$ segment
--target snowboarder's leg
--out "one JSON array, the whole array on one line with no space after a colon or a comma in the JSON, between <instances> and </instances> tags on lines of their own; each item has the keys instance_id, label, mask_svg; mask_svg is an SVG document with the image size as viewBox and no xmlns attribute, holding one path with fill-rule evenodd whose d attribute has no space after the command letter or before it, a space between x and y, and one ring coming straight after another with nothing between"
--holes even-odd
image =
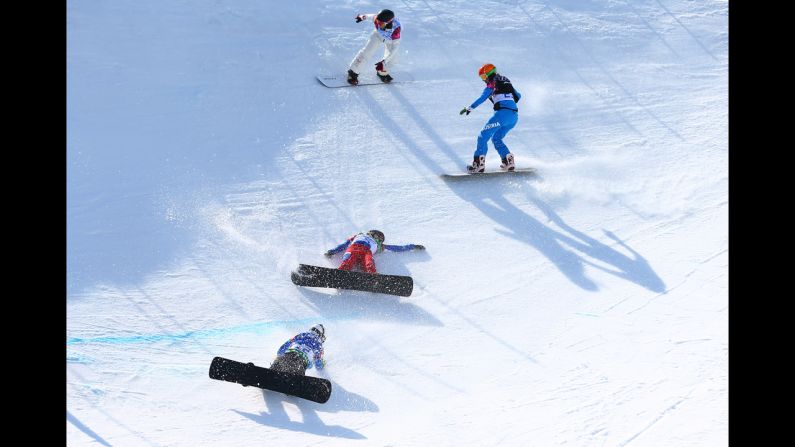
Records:
<instances>
[{"instance_id":1,"label":"snowboarder's leg","mask_svg":"<svg viewBox=\"0 0 795 447\"><path fill-rule=\"evenodd\" d=\"M356 258L353 254L353 245L347 249L342 258L342 262L338 268L344 270L351 270L355 263Z\"/></svg>"},{"instance_id":2,"label":"snowboarder's leg","mask_svg":"<svg viewBox=\"0 0 795 447\"><path fill-rule=\"evenodd\" d=\"M363 268L364 272L369 273L377 273L372 253L368 249L363 255L363 261L364 263Z\"/></svg>"},{"instance_id":3,"label":"snowboarder's leg","mask_svg":"<svg viewBox=\"0 0 795 447\"><path fill-rule=\"evenodd\" d=\"M361 269L365 269L365 261L364 257L365 253L370 253L369 249L359 244L352 244L347 250L343 257L343 261L339 268L343 270L351 270L357 266Z\"/></svg>"},{"instance_id":4,"label":"snowboarder's leg","mask_svg":"<svg viewBox=\"0 0 795 447\"><path fill-rule=\"evenodd\" d=\"M486 124L480 133L477 140L477 147L474 154L475 157L483 155L484 157L488 150L487 142L489 141L500 128L501 124L496 113Z\"/></svg>"},{"instance_id":5,"label":"snowboarder's leg","mask_svg":"<svg viewBox=\"0 0 795 447\"><path fill-rule=\"evenodd\" d=\"M307 363L301 355L293 351L289 351L283 355L278 357L272 364L270 368L277 371L287 372L292 374L305 375Z\"/></svg>"},{"instance_id":6,"label":"snowboarder's leg","mask_svg":"<svg viewBox=\"0 0 795 447\"><path fill-rule=\"evenodd\" d=\"M505 159L510 152L506 145L504 144L503 139L507 134L516 124L518 120L518 113L511 110L504 109L497 111L492 119L496 118L496 119L499 124L492 136L492 140L495 148L500 155L501 159Z\"/></svg>"},{"instance_id":7,"label":"snowboarder's leg","mask_svg":"<svg viewBox=\"0 0 795 447\"><path fill-rule=\"evenodd\" d=\"M384 71L388 71L396 66L399 57L399 53L398 49L400 45L400 40L387 40L384 42L385 46L384 55L383 59L384 63Z\"/></svg>"},{"instance_id":8,"label":"snowboarder's leg","mask_svg":"<svg viewBox=\"0 0 795 447\"><path fill-rule=\"evenodd\" d=\"M354 250L356 259L356 264L360 271L366 271L367 265L367 255L371 253L369 249L362 245L356 245L356 249Z\"/></svg>"},{"instance_id":9,"label":"snowboarder's leg","mask_svg":"<svg viewBox=\"0 0 795 447\"><path fill-rule=\"evenodd\" d=\"M496 120L496 114L486 124L479 135L477 141L477 146L473 156L473 161L471 165L467 166L467 171L470 173L481 173L485 171L485 156L488 150L488 142L492 137L498 128L499 124Z\"/></svg>"},{"instance_id":10,"label":"snowboarder's leg","mask_svg":"<svg viewBox=\"0 0 795 447\"><path fill-rule=\"evenodd\" d=\"M349 67L354 73L359 74L362 72L362 68L365 62L367 62L373 55L376 50L381 39L377 32L373 31L364 47L359 51L351 62Z\"/></svg>"},{"instance_id":11,"label":"snowboarder's leg","mask_svg":"<svg viewBox=\"0 0 795 447\"><path fill-rule=\"evenodd\" d=\"M384 40L385 47L384 54L382 61L376 65L376 74L382 82L388 83L392 81L393 79L389 73L388 70L395 66L398 56L397 48L399 47L399 41L395 40Z\"/></svg>"}]
</instances>

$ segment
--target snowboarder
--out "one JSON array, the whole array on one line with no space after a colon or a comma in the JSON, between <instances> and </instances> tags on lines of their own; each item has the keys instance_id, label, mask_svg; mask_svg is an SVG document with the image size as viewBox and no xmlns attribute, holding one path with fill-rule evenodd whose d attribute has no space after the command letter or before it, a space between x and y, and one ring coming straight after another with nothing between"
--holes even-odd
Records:
<instances>
[{"instance_id":1,"label":"snowboarder","mask_svg":"<svg viewBox=\"0 0 795 447\"><path fill-rule=\"evenodd\" d=\"M320 323L311 328L308 332L302 332L293 337L282 345L277 352L277 357L271 365L271 369L284 372L301 375L305 375L307 369L311 368L313 364L319 371L325 367L325 361L323 358L323 344L326 339L324 326Z\"/></svg>"},{"instance_id":2,"label":"snowboarder","mask_svg":"<svg viewBox=\"0 0 795 447\"><path fill-rule=\"evenodd\" d=\"M358 265L365 273L377 273L376 267L372 256L387 250L398 252L417 250L425 250L424 246L418 244L396 245L389 245L383 244L385 238L384 233L378 230L371 230L366 233L362 232L356 234L347 239L346 241L334 248L325 252L325 256L329 257L336 253L346 250L341 263L338 268L344 270L349 270Z\"/></svg>"},{"instance_id":3,"label":"snowboarder","mask_svg":"<svg viewBox=\"0 0 795 447\"><path fill-rule=\"evenodd\" d=\"M358 77L361 72L362 66L376 51L379 41L385 43L385 51L382 60L375 64L377 75L382 82L387 83L391 82L393 78L388 74L388 69L394 66L397 60L402 26L391 10L384 9L376 14L358 14L355 18L357 23L367 20L372 20L375 27L364 47L360 49L350 64L348 71L347 82L353 85L358 85Z\"/></svg>"},{"instance_id":4,"label":"snowboarder","mask_svg":"<svg viewBox=\"0 0 795 447\"><path fill-rule=\"evenodd\" d=\"M486 63L477 71L481 79L487 84L480 97L469 106L460 111L460 115L468 114L488 98L493 104L494 114L484 127L478 136L476 149L474 153L473 163L467 167L467 171L472 174L485 172L485 156L488 150L487 141L491 139L502 160L500 167L502 170L513 171L515 167L514 157L502 140L518 121L518 108L517 103L522 96L513 86L510 80L497 72L496 67L492 64Z\"/></svg>"}]
</instances>

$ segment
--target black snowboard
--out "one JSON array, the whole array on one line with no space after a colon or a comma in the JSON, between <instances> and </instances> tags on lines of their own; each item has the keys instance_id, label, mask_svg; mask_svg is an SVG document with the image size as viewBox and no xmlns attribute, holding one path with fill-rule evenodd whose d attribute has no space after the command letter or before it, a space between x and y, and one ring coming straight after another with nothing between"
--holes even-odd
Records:
<instances>
[{"instance_id":1,"label":"black snowboard","mask_svg":"<svg viewBox=\"0 0 795 447\"><path fill-rule=\"evenodd\" d=\"M410 296L413 289L413 278L405 276L364 273L309 265L299 264L298 270L291 273L291 279L293 283L300 286L337 288L388 294L402 296Z\"/></svg>"},{"instance_id":2,"label":"black snowboard","mask_svg":"<svg viewBox=\"0 0 795 447\"><path fill-rule=\"evenodd\" d=\"M326 403L330 397L332 387L330 381L322 378L287 373L253 365L253 363L243 363L221 357L215 357L212 361L209 371L209 378L226 381L240 384L244 386L253 386L298 397L320 403Z\"/></svg>"}]
</instances>

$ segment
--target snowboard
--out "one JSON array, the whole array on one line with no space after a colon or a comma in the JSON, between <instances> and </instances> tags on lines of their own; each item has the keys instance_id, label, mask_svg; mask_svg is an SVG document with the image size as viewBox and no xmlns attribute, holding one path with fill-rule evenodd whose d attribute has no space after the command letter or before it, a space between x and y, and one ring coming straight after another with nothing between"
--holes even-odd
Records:
<instances>
[{"instance_id":1,"label":"snowboard","mask_svg":"<svg viewBox=\"0 0 795 447\"><path fill-rule=\"evenodd\" d=\"M415 80L409 73L398 73L392 75L393 79L390 83L384 83L374 75L371 77L360 75L358 85L352 85L347 82L347 73L343 73L338 75L328 74L318 75L317 78L322 84L329 88L348 87L352 87L368 85L389 84L408 82Z\"/></svg>"},{"instance_id":2,"label":"snowboard","mask_svg":"<svg viewBox=\"0 0 795 447\"><path fill-rule=\"evenodd\" d=\"M244 386L253 386L321 403L327 402L330 397L332 387L330 380L309 376L305 376L278 371L263 367L256 366L252 363L243 363L221 357L215 357L211 363L209 371L209 378L240 384Z\"/></svg>"},{"instance_id":3,"label":"snowboard","mask_svg":"<svg viewBox=\"0 0 795 447\"><path fill-rule=\"evenodd\" d=\"M410 296L413 289L413 279L408 276L377 274L349 271L303 264L299 264L299 268L291 273L291 279L294 284L301 286L345 289L403 296Z\"/></svg>"},{"instance_id":4,"label":"snowboard","mask_svg":"<svg viewBox=\"0 0 795 447\"><path fill-rule=\"evenodd\" d=\"M443 178L454 179L472 177L490 177L494 175L507 175L508 177L519 176L531 176L536 174L537 172L535 168L518 168L512 171L495 170L491 171L486 171L482 173L473 174L466 172L440 174Z\"/></svg>"}]
</instances>

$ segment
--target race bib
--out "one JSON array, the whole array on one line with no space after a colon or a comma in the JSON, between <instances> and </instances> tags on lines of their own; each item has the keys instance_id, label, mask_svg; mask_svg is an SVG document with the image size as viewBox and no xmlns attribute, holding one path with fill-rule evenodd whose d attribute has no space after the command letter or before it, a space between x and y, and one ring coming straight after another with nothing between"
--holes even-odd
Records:
<instances>
[{"instance_id":1,"label":"race bib","mask_svg":"<svg viewBox=\"0 0 795 447\"><path fill-rule=\"evenodd\" d=\"M493 98L494 102L497 102L505 100L509 100L513 101L514 99L513 94L509 93L503 93L499 94L493 95Z\"/></svg>"}]
</instances>

